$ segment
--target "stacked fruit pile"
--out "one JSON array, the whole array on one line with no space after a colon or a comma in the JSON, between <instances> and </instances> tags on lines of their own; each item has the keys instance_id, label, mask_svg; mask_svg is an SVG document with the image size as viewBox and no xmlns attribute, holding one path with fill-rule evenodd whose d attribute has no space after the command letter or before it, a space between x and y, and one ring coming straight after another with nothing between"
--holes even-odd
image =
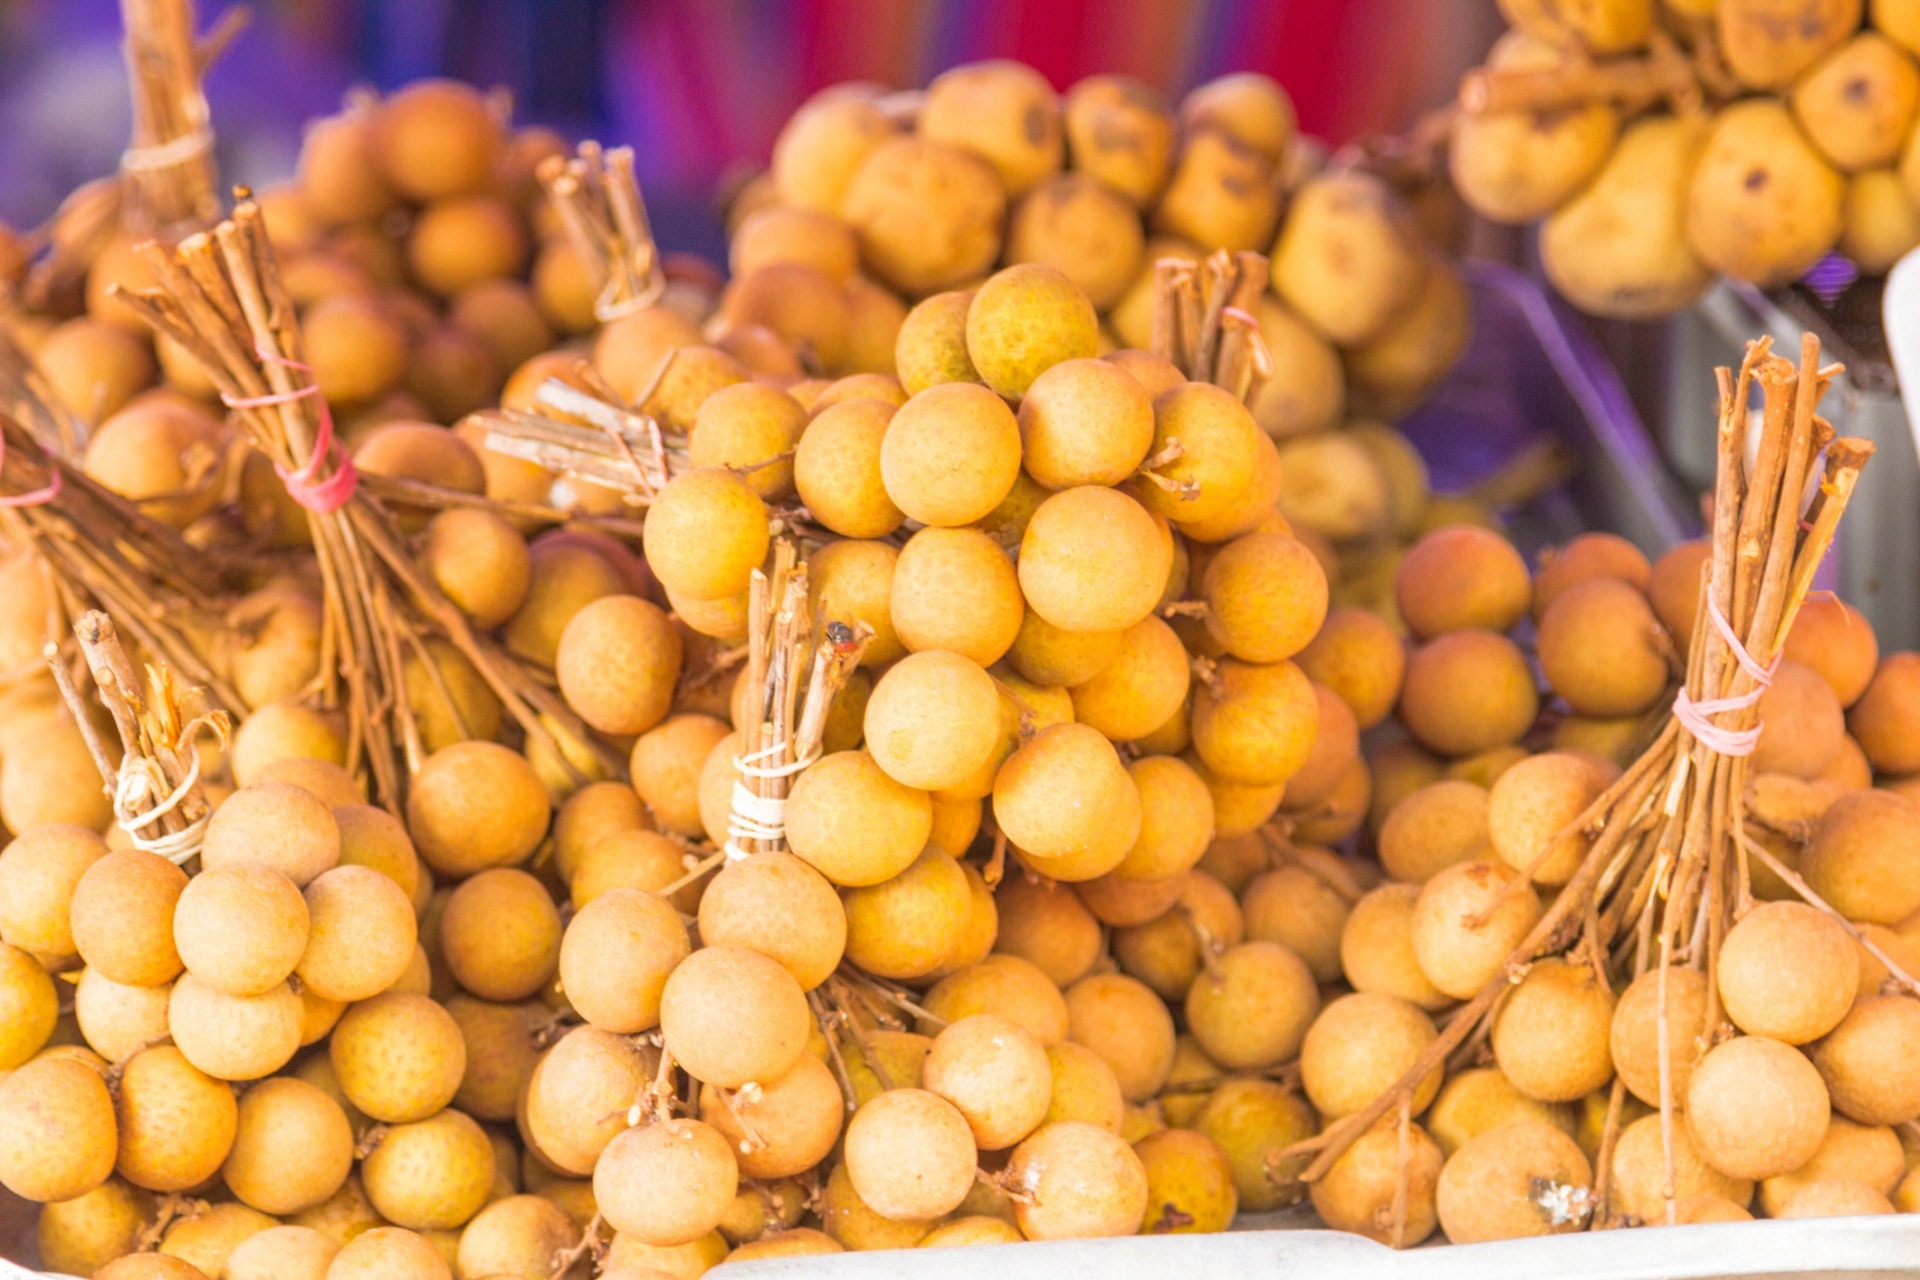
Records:
<instances>
[{"instance_id":1,"label":"stacked fruit pile","mask_svg":"<svg viewBox=\"0 0 1920 1280\"><path fill-rule=\"evenodd\" d=\"M1861 0L1683 0L1615 0L1571 9L1535 0L1501 0L1513 29L1465 84L1450 144L1452 174L1463 199L1486 217L1515 224L1541 220L1541 258L1554 284L1578 306L1598 314L1639 318L1688 306L1719 273L1770 289L1793 282L1836 248L1869 275L1883 272L1920 242L1920 154L1913 125L1920 98L1920 8L1906 0L1876 0L1863 27Z\"/></svg>"}]
</instances>

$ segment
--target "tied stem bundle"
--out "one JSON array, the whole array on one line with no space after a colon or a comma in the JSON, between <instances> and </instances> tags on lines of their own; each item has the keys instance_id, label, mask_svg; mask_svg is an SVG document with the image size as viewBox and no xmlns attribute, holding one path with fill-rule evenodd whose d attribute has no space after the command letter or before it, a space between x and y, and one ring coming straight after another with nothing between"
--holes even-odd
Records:
<instances>
[{"instance_id":1,"label":"tied stem bundle","mask_svg":"<svg viewBox=\"0 0 1920 1280\"><path fill-rule=\"evenodd\" d=\"M1371 1126L1396 1112L1432 1072L1484 1042L1503 995L1541 960L1554 955L1593 969L1603 985L1681 964L1703 973L1707 1004L1702 1037L1679 1050L1697 1056L1736 1033L1719 1002L1716 978L1721 945L1730 929L1753 905L1749 855L1763 859L1816 909L1840 917L1746 833L1749 754L1760 733L1758 705L1873 447L1863 439L1839 438L1814 410L1839 368L1820 366L1818 339L1806 335L1796 363L1774 354L1766 338L1750 343L1739 371L1719 370L1718 466L1709 568L1702 584L1686 673L1669 717L1645 752L1566 829L1591 836L1590 847L1570 880L1495 976L1461 1007L1404 1076L1366 1108L1333 1122L1318 1136L1274 1154L1268 1172L1277 1182L1316 1181ZM1663 1146L1666 1160L1667 1221L1673 1221L1674 1100L1665 1052L1660 1053ZM1582 1214L1606 1203L1606 1182L1624 1099L1617 1082L1596 1166L1600 1179ZM1765 395L1758 450L1751 467L1744 462L1751 392L1757 383ZM1914 982L1843 919L1841 924L1911 990ZM1664 980L1656 1026L1666 1027Z\"/></svg>"},{"instance_id":2,"label":"tied stem bundle","mask_svg":"<svg viewBox=\"0 0 1920 1280\"><path fill-rule=\"evenodd\" d=\"M1268 259L1261 254L1243 251L1236 253L1221 249L1199 264L1175 258L1159 259L1155 265L1156 290L1152 350L1175 365L1192 381L1213 383L1251 406L1274 371L1270 353L1261 335L1254 310L1269 281Z\"/></svg>"},{"instance_id":3,"label":"tied stem bundle","mask_svg":"<svg viewBox=\"0 0 1920 1280\"><path fill-rule=\"evenodd\" d=\"M592 140L581 143L574 158L548 157L536 171L596 291L595 316L604 324L654 305L665 289L666 280L635 173L634 154L630 146L604 150Z\"/></svg>"},{"instance_id":4,"label":"tied stem bundle","mask_svg":"<svg viewBox=\"0 0 1920 1280\"><path fill-rule=\"evenodd\" d=\"M188 236L170 251L150 242L139 248L161 284L157 293L119 295L158 331L180 343L207 371L249 442L269 459L296 501L306 508L325 596L320 669L306 696L319 706L346 711L349 770L367 767L379 802L398 811L406 779L424 762L425 748L408 697L404 666L409 657L432 668L422 628L436 629L469 660L527 736L566 761L561 735L590 750L614 773L620 762L552 692L473 626L420 568L386 508L360 484L351 461L335 442L328 408L303 359L298 324L257 206L242 188L233 216L211 231Z\"/></svg>"},{"instance_id":5,"label":"tied stem bundle","mask_svg":"<svg viewBox=\"0 0 1920 1280\"><path fill-rule=\"evenodd\" d=\"M219 215L219 196L212 127L202 81L205 72L249 19L246 9L228 9L205 40L196 40L193 0L122 0L126 62L132 91L133 123L131 143L122 157L121 170L127 182L125 215L131 224L149 232L206 225Z\"/></svg>"}]
</instances>

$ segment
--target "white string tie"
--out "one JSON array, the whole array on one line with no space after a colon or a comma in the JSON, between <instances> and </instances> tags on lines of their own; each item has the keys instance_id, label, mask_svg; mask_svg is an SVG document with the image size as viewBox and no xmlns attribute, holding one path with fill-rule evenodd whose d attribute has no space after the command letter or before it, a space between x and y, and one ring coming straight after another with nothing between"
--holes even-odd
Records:
<instances>
[{"instance_id":1,"label":"white string tie","mask_svg":"<svg viewBox=\"0 0 1920 1280\"><path fill-rule=\"evenodd\" d=\"M123 152L121 167L126 170L151 172L169 169L194 161L212 150L215 142L214 133L205 121L199 123L190 131L165 143L155 145L131 147Z\"/></svg>"},{"instance_id":2,"label":"white string tie","mask_svg":"<svg viewBox=\"0 0 1920 1280\"><path fill-rule=\"evenodd\" d=\"M725 853L730 861L745 859L751 855L753 842L777 842L785 839L786 797L761 796L746 785L746 779L791 777L807 768L820 757L817 748L805 758L776 765L759 763L785 752L790 744L784 741L744 756L735 756L732 764L741 777L734 780Z\"/></svg>"},{"instance_id":3,"label":"white string tie","mask_svg":"<svg viewBox=\"0 0 1920 1280\"><path fill-rule=\"evenodd\" d=\"M199 854L211 816L211 810L179 831L150 836L140 834L175 810L198 782L200 774L200 755L193 750L188 774L166 798L151 808L141 809L165 784L152 760L130 757L119 773L114 798L117 825L128 835L136 848L165 858L176 866L183 865Z\"/></svg>"}]
</instances>

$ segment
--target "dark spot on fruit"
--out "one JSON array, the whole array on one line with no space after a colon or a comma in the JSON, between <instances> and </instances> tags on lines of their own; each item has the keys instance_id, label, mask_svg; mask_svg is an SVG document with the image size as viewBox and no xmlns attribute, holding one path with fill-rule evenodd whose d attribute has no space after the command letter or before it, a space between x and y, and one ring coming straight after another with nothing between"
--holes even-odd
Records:
<instances>
[{"instance_id":1,"label":"dark spot on fruit","mask_svg":"<svg viewBox=\"0 0 1920 1280\"><path fill-rule=\"evenodd\" d=\"M1760 167L1749 171L1744 180L1743 185L1747 191L1756 192L1764 188L1769 180L1768 172Z\"/></svg>"},{"instance_id":2,"label":"dark spot on fruit","mask_svg":"<svg viewBox=\"0 0 1920 1280\"><path fill-rule=\"evenodd\" d=\"M1163 1204L1161 1213L1147 1228L1149 1233L1160 1234L1169 1233L1179 1228L1191 1225L1194 1220L1192 1216L1180 1210L1169 1202Z\"/></svg>"},{"instance_id":3,"label":"dark spot on fruit","mask_svg":"<svg viewBox=\"0 0 1920 1280\"><path fill-rule=\"evenodd\" d=\"M1848 102L1858 104L1866 102L1870 96L1871 88L1869 80L1863 76L1850 79L1844 87L1842 96Z\"/></svg>"}]
</instances>

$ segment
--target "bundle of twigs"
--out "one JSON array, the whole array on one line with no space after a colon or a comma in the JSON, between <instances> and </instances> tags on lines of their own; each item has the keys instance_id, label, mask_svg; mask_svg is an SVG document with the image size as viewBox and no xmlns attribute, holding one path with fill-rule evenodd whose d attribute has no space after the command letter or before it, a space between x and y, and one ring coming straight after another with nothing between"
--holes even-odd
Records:
<instances>
[{"instance_id":1,"label":"bundle of twigs","mask_svg":"<svg viewBox=\"0 0 1920 1280\"><path fill-rule=\"evenodd\" d=\"M157 232L208 225L219 213L220 197L209 108L202 87L203 74L249 20L245 8L228 9L204 39L196 39L193 0L122 0L126 60L132 89L133 119L131 144L122 157L121 170L126 182L125 222L142 230Z\"/></svg>"},{"instance_id":2,"label":"bundle of twigs","mask_svg":"<svg viewBox=\"0 0 1920 1280\"><path fill-rule=\"evenodd\" d=\"M1156 261L1156 290L1152 350L1174 364L1189 380L1217 384L1250 405L1274 373L1270 354L1261 335L1253 311L1270 278L1267 257L1247 250L1236 253L1221 249L1199 264L1172 257Z\"/></svg>"},{"instance_id":3,"label":"bundle of twigs","mask_svg":"<svg viewBox=\"0 0 1920 1280\"><path fill-rule=\"evenodd\" d=\"M688 466L685 444L667 445L657 420L630 407L582 360L573 375L593 389L588 392L558 377L547 380L535 392L536 411L503 408L476 415L486 425L485 449L537 464L554 474L619 490L628 506L648 506L670 478ZM664 376L672 358L670 353L653 380L656 385Z\"/></svg>"},{"instance_id":4,"label":"bundle of twigs","mask_svg":"<svg viewBox=\"0 0 1920 1280\"><path fill-rule=\"evenodd\" d=\"M1710 570L1702 587L1686 674L1669 719L1651 745L1570 827L1593 838L1577 871L1495 977L1451 1016L1440 1035L1401 1079L1366 1108L1332 1123L1319 1136L1273 1155L1269 1173L1278 1180L1316 1180L1372 1125L1397 1111L1403 1126L1418 1082L1484 1038L1502 996L1539 959L1560 953L1610 979L1681 965L1704 971L1709 1004L1697 1055L1734 1033L1714 995L1721 941L1753 903L1748 858L1760 857L1816 907L1835 914L1746 832L1747 754L1759 735L1757 704L1873 447L1863 439L1837 438L1814 409L1839 367L1820 368L1818 340L1806 335L1797 365L1773 354L1766 338L1750 344L1739 372L1719 369L1718 469ZM1596 1193L1575 1209L1582 1215L1605 1203L1606 1182L1625 1092L1617 1081L1598 1160ZM1743 461L1750 393L1757 380L1765 395L1757 459L1749 469ZM1673 1106L1662 1052L1662 1093L1671 1198ZM1814 498L1803 512L1803 497L1817 481ZM1663 981L1658 1026L1666 1024ZM1912 980L1888 963L1903 985Z\"/></svg>"},{"instance_id":5,"label":"bundle of twigs","mask_svg":"<svg viewBox=\"0 0 1920 1280\"><path fill-rule=\"evenodd\" d=\"M635 173L633 150L627 146L604 151L598 142L582 141L574 158L548 157L536 171L587 271L596 294L594 313L603 324L653 305L665 289L666 280Z\"/></svg>"},{"instance_id":6,"label":"bundle of twigs","mask_svg":"<svg viewBox=\"0 0 1920 1280\"><path fill-rule=\"evenodd\" d=\"M117 757L101 742L82 698L55 646L50 643L46 655L50 668L99 768L119 824L137 846L183 866L198 854L212 810L203 788L199 736L206 731L223 745L231 725L225 712L200 706L202 690L182 689L165 663L147 666L145 682L139 679L108 614L92 610L75 620L74 634L101 701L112 717L122 747Z\"/></svg>"},{"instance_id":7,"label":"bundle of twigs","mask_svg":"<svg viewBox=\"0 0 1920 1280\"><path fill-rule=\"evenodd\" d=\"M130 502L103 488L10 409L0 415L0 531L11 545L38 553L47 569L51 597L46 639L64 645L67 622L96 607L114 614L147 654L168 664L205 689L222 707L237 708L242 704L209 657L209 643L218 630L228 592L218 561L192 548L172 528L150 518Z\"/></svg>"},{"instance_id":8,"label":"bundle of twigs","mask_svg":"<svg viewBox=\"0 0 1920 1280\"><path fill-rule=\"evenodd\" d=\"M358 485L357 472L333 439L331 416L304 360L294 308L285 290L257 207L243 189L232 217L210 232L189 235L170 251L152 242L140 247L162 286L158 293L122 295L157 331L177 341L204 366L250 443L270 459L295 498L307 509L325 596L320 670L309 696L323 706L347 712L350 768L367 767L380 803L398 808L406 779L421 764L425 750L407 695L402 665L409 654L430 665L422 630L438 630L465 655L529 738L565 757L557 737L564 735L594 751L611 773L620 771L618 755L596 739L555 694L469 622L420 569L386 508Z\"/></svg>"}]
</instances>

